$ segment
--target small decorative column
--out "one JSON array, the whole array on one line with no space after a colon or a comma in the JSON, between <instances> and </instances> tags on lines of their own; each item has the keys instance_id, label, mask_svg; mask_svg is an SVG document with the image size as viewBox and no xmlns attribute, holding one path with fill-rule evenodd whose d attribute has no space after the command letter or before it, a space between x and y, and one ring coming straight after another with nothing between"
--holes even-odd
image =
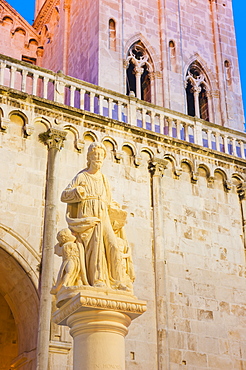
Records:
<instances>
[{"instance_id":1,"label":"small decorative column","mask_svg":"<svg viewBox=\"0 0 246 370\"><path fill-rule=\"evenodd\" d=\"M50 287L52 286L53 276L53 263L54 247L56 224L56 215L57 193L56 157L63 144L66 136L66 132L56 129L50 129L46 132L39 135L40 139L48 148L47 168L46 189L45 210L43 239L42 260L41 280L40 289L39 327L37 349L37 359L36 370L48 370L48 361L50 328L51 310L51 302Z\"/></svg>"},{"instance_id":2,"label":"small decorative column","mask_svg":"<svg viewBox=\"0 0 246 370\"><path fill-rule=\"evenodd\" d=\"M113 369L125 370L125 337L128 332L128 328L132 320L142 314L146 309L146 302L138 300L131 296L116 294L112 292L103 292L102 289L88 288L81 291L58 309L53 315L54 322L60 325L66 325L70 327L70 333L74 339L73 360L73 370Z\"/></svg>"},{"instance_id":3,"label":"small decorative column","mask_svg":"<svg viewBox=\"0 0 246 370\"><path fill-rule=\"evenodd\" d=\"M138 66L137 65L134 69L134 71L136 79L136 97L139 99L141 99L141 75L143 74L144 70L144 69Z\"/></svg>"},{"instance_id":4,"label":"small decorative column","mask_svg":"<svg viewBox=\"0 0 246 370\"><path fill-rule=\"evenodd\" d=\"M208 105L209 121L214 123L213 105L212 102L212 95L210 91L207 91L206 95L207 97Z\"/></svg>"},{"instance_id":5,"label":"small decorative column","mask_svg":"<svg viewBox=\"0 0 246 370\"><path fill-rule=\"evenodd\" d=\"M199 99L199 94L201 91L201 87L197 86L195 86L191 89L193 90L194 98L195 112L195 116L199 118L200 118L200 114Z\"/></svg>"}]
</instances>

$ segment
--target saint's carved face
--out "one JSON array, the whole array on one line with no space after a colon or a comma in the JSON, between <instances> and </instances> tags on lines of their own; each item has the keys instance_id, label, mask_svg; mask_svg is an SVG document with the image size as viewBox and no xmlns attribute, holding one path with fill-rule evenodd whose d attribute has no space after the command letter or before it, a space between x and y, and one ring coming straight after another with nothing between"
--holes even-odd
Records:
<instances>
[{"instance_id":1,"label":"saint's carved face","mask_svg":"<svg viewBox=\"0 0 246 370\"><path fill-rule=\"evenodd\" d=\"M104 158L105 158L105 153L103 149L101 148L96 148L90 153L89 162L89 168L95 170L100 170L102 166Z\"/></svg>"}]
</instances>

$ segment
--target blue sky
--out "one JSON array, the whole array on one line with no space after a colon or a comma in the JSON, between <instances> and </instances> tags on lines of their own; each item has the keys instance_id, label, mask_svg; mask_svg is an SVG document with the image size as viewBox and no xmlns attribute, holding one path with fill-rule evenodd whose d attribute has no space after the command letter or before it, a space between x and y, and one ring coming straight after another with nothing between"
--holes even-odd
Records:
<instances>
[{"instance_id":1,"label":"blue sky","mask_svg":"<svg viewBox=\"0 0 246 370\"><path fill-rule=\"evenodd\" d=\"M244 36L245 30L246 0L232 0L236 33L238 51L240 72L241 76L242 90L243 90L244 110L246 114L246 49ZM9 0L8 2L30 23L32 24L34 16L34 6L35 0L25 0L24 2L20 0Z\"/></svg>"}]
</instances>

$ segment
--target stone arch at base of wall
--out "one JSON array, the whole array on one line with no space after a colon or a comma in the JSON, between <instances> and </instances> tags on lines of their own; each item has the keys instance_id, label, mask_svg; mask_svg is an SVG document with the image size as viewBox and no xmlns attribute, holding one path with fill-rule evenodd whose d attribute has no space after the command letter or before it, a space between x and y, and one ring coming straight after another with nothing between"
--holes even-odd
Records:
<instances>
[{"instance_id":1,"label":"stone arch at base of wall","mask_svg":"<svg viewBox=\"0 0 246 370\"><path fill-rule=\"evenodd\" d=\"M16 326L17 336L16 340L17 350L17 357L15 352L11 360L11 369L31 370L35 370L35 361L38 326L38 321L39 299L37 288L38 282L37 273L33 268L38 261L37 256L30 246L17 234L10 229L6 228L0 224L0 293L5 309L10 311L13 319L11 322L12 327ZM1 321L2 312L0 312L0 323ZM9 370L10 366L5 369Z\"/></svg>"}]
</instances>

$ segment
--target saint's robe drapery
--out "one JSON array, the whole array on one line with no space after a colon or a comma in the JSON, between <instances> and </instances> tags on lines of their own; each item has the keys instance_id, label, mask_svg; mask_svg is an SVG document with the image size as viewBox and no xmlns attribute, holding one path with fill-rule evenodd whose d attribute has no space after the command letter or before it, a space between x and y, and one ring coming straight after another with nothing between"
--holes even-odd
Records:
<instances>
[{"instance_id":1,"label":"saint's robe drapery","mask_svg":"<svg viewBox=\"0 0 246 370\"><path fill-rule=\"evenodd\" d=\"M89 285L94 286L106 285L117 288L121 278L121 256L119 248L117 246L117 238L113 230L109 215L109 209L112 202L110 187L105 176L101 173L91 174L85 169L78 173L75 177L63 192L61 198L62 202L67 203L67 220L69 227L77 237L78 242L81 243L80 254L82 274L87 275L81 278L84 285L88 281Z\"/></svg>"}]
</instances>

